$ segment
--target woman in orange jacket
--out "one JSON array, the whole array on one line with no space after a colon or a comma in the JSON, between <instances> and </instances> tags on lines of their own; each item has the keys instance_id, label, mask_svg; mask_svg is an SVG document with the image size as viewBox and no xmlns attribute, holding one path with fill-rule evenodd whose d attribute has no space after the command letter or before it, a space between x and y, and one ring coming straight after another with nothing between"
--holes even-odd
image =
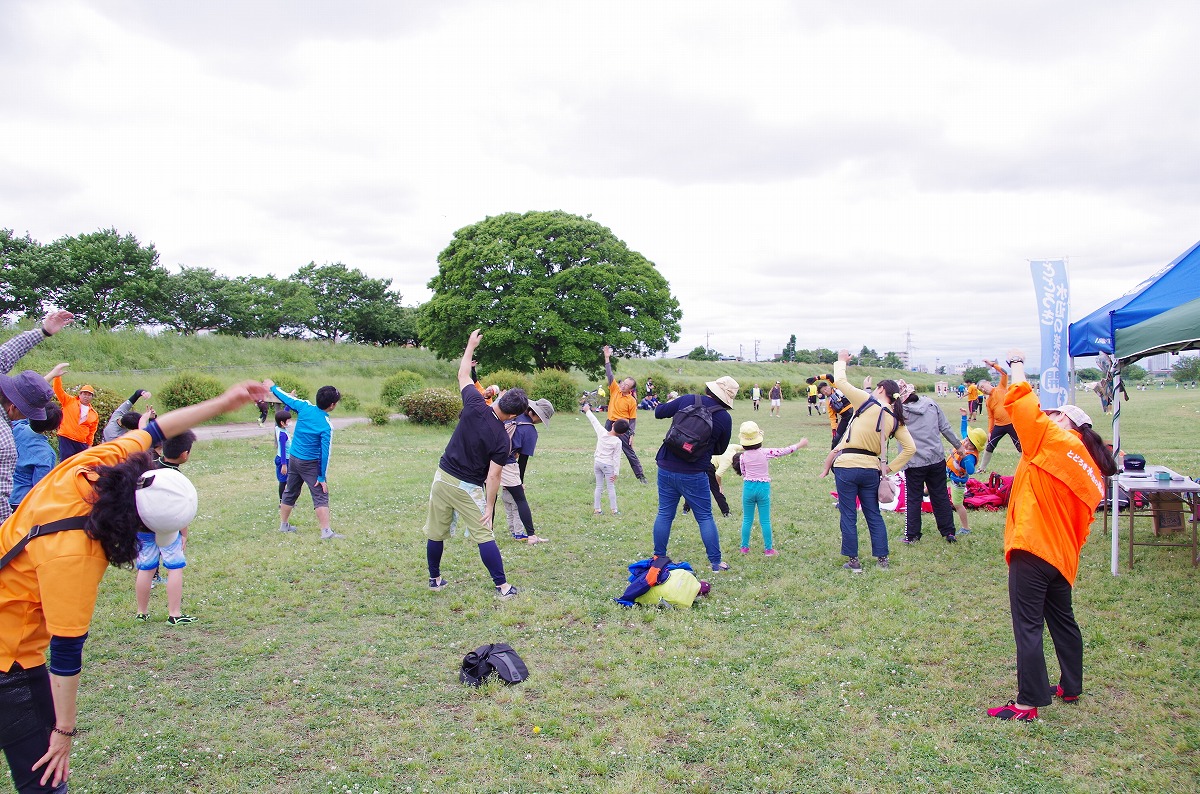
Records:
<instances>
[{"instance_id":1,"label":"woman in orange jacket","mask_svg":"<svg viewBox=\"0 0 1200 794\"><path fill-rule=\"evenodd\" d=\"M99 413L91 406L94 395L94 388L86 383L80 387L78 397L71 395L64 390L61 377L70 364L64 362L55 366L45 377L50 384L63 409L63 420L58 430L59 444L59 462L83 451L92 446L99 426Z\"/></svg>"},{"instance_id":2,"label":"woman in orange jacket","mask_svg":"<svg viewBox=\"0 0 1200 794\"><path fill-rule=\"evenodd\" d=\"M1054 696L1066 703L1076 702L1083 688L1083 641L1073 613L1072 594L1081 548L1087 539L1096 507L1104 494L1104 478L1116 473L1116 462L1092 426L1090 417L1076 405L1065 405L1044 414L1024 375L1023 354L1011 351L1012 384L1003 400L1021 443L1022 454L1014 476L1005 529L1005 554L1009 569L1009 594L1017 656L1017 699L987 712L998 719L1026 721L1038 718L1037 707L1049 705ZM1060 682L1051 690L1043 648L1043 625L1049 629L1060 668Z\"/></svg>"}]
</instances>

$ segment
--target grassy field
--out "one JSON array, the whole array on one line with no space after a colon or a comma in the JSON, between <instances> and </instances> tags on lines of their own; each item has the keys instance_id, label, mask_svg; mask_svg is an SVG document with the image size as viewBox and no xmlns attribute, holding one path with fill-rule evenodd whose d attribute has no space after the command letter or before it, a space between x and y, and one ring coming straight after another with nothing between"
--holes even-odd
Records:
<instances>
[{"instance_id":1,"label":"grassy field","mask_svg":"<svg viewBox=\"0 0 1200 794\"><path fill-rule=\"evenodd\" d=\"M183 628L165 626L165 592L154 590L151 624L134 622L133 574L112 569L105 578L85 657L72 785L73 792L589 792L667 790L689 792L1195 791L1200 777L1200 587L1186 549L1138 549L1136 569L1109 576L1107 535L1098 521L1083 555L1075 602L1085 641L1085 695L1078 704L1047 707L1036 724L998 723L982 713L1016 694L1002 545L1003 513L973 514L973 533L954 547L939 542L928 515L925 541L901 546L902 516L889 515L893 567L854 575L842 570L831 480L817 479L829 425L790 400L779 420L738 401L733 420L757 419L772 446L810 437L813 447L772 463L776 558L763 558L756 528L750 556L737 554L741 483L726 480L734 516L718 520L730 572L711 575L713 593L690 611L624 610L611 601L624 590L627 564L648 555L657 495L624 472L618 486L622 517L591 515L593 431L581 416L562 413L544 430L526 481L539 532L552 540L536 547L501 539L509 579L526 591L511 602L498 602L472 543L450 541L442 566L451 588L428 593L422 527L431 476L450 431L399 424L351 427L336 433L330 476L334 526L348 537L323 544L304 501L294 515L300 534L278 534L271 436L198 444L187 469L202 497L190 538L184 607L201 621ZM1135 392L1122 413L1125 447L1193 476L1200 474L1196 438L1200 391ZM493 640L510 642L530 665L531 677L518 687L465 688L456 679L463 654ZM702 567L706 559L692 518L678 517L670 555ZM666 426L644 414L636 444L653 479L653 456ZM1011 474L1017 454L1002 445L992 465ZM329 373L320 362L306 368L314 381ZM1079 402L1099 417L1093 396Z\"/></svg>"}]
</instances>

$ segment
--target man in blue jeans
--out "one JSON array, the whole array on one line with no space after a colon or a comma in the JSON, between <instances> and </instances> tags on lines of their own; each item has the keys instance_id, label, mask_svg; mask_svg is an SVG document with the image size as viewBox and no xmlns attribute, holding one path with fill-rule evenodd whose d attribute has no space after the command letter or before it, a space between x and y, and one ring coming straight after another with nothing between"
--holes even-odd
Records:
<instances>
[{"instance_id":1,"label":"man in blue jeans","mask_svg":"<svg viewBox=\"0 0 1200 794\"><path fill-rule=\"evenodd\" d=\"M732 421L728 414L740 386L730 376L725 376L706 384L706 393L700 398L712 413L712 432L707 448L700 448L694 461L688 461L675 454L664 441L656 456L659 505L653 531L654 552L656 556L665 555L680 499L685 499L692 509L713 571L729 570L728 564L722 561L718 530L713 516L708 473L711 456L725 453L731 437ZM655 408L655 419L672 418L676 413L695 403L695 395L686 394Z\"/></svg>"}]
</instances>

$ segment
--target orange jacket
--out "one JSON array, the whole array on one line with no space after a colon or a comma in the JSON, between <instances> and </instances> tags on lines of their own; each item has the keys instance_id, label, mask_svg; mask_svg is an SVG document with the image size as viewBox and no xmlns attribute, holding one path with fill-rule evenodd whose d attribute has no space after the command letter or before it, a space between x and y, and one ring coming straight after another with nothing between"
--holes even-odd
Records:
<instances>
[{"instance_id":1,"label":"orange jacket","mask_svg":"<svg viewBox=\"0 0 1200 794\"><path fill-rule=\"evenodd\" d=\"M995 369L1000 373L999 383L988 396L986 402L989 421L989 434L995 426L1012 424L1012 420L1008 412L1005 408L1005 396L1009 387L1008 373L996 367Z\"/></svg>"},{"instance_id":2,"label":"orange jacket","mask_svg":"<svg viewBox=\"0 0 1200 794\"><path fill-rule=\"evenodd\" d=\"M1005 529L1005 557L1008 562L1013 549L1024 550L1054 565L1073 586L1077 573L1080 551L1088 537L1096 506L1104 496L1103 476L1086 450L1078 433L1060 428L1044 414L1028 383L1022 382L1008 388L1004 406L1011 417L1022 446L1022 454L1013 480Z\"/></svg>"},{"instance_id":3,"label":"orange jacket","mask_svg":"<svg viewBox=\"0 0 1200 794\"><path fill-rule=\"evenodd\" d=\"M88 632L102 577L109 565L100 543L82 531L68 530L36 538L0 572L0 670L9 670L15 661L27 669L46 663L46 652L51 636L80 637ZM130 431L116 440L86 450L54 468L34 488L0 529L0 551L12 548L33 526L90 513L93 490L89 476L91 467L117 464L135 453L151 449L151 436L144 431Z\"/></svg>"},{"instance_id":4,"label":"orange jacket","mask_svg":"<svg viewBox=\"0 0 1200 794\"><path fill-rule=\"evenodd\" d=\"M52 386L55 394L62 407L63 415L62 421L58 430L59 435L83 444L92 445L99 425L99 416L96 410L89 406L84 420L80 422L81 404L78 397L70 395L63 389L61 377L55 377L52 381Z\"/></svg>"}]
</instances>

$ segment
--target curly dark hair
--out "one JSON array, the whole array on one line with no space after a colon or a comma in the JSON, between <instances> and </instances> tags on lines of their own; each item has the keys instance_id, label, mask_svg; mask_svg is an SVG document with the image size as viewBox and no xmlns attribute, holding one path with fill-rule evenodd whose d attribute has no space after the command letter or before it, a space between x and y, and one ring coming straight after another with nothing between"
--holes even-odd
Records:
<instances>
[{"instance_id":1,"label":"curly dark hair","mask_svg":"<svg viewBox=\"0 0 1200 794\"><path fill-rule=\"evenodd\" d=\"M109 563L116 567L132 566L138 555L137 532L149 532L141 520L136 509L135 493L139 477L155 465L150 453L140 452L115 465L94 467L92 483L93 493L89 500L92 507L84 529L90 537L99 542Z\"/></svg>"}]
</instances>

